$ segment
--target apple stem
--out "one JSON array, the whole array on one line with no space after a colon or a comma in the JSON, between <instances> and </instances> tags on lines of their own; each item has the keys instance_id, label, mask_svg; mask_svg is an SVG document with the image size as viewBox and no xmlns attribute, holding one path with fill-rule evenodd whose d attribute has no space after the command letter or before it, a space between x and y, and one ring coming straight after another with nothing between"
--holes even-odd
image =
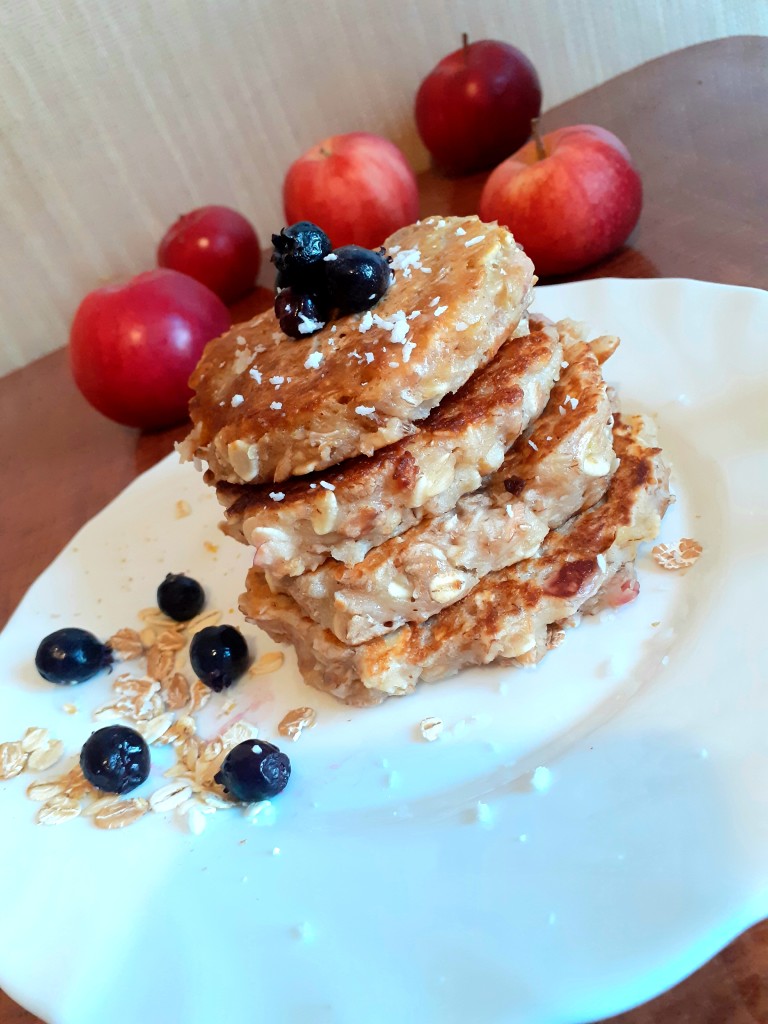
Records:
<instances>
[{"instance_id":1,"label":"apple stem","mask_svg":"<svg viewBox=\"0 0 768 1024\"><path fill-rule=\"evenodd\" d=\"M462 43L465 60L468 58L469 40L468 33L464 32L462 35Z\"/></svg>"},{"instance_id":2,"label":"apple stem","mask_svg":"<svg viewBox=\"0 0 768 1024\"><path fill-rule=\"evenodd\" d=\"M542 140L539 129L539 118L533 118L531 124L531 132L536 148L537 159L542 160L546 158L548 154Z\"/></svg>"}]
</instances>

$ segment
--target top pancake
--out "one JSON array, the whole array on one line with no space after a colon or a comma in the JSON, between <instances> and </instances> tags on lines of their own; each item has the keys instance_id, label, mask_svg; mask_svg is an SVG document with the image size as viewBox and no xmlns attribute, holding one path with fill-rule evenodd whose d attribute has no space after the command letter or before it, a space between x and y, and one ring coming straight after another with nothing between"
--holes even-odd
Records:
<instances>
[{"instance_id":1,"label":"top pancake","mask_svg":"<svg viewBox=\"0 0 768 1024\"><path fill-rule=\"evenodd\" d=\"M414 432L413 426L490 359L524 316L531 299L534 266L506 229L471 218L432 218L397 231L385 243L394 271L394 282L372 311L340 318L299 342L282 334L272 310L236 327L208 345L189 383L196 392L189 405L194 428L179 448L183 458L207 461L215 480L252 483L279 481L329 467L358 454L369 454Z\"/></svg>"}]
</instances>

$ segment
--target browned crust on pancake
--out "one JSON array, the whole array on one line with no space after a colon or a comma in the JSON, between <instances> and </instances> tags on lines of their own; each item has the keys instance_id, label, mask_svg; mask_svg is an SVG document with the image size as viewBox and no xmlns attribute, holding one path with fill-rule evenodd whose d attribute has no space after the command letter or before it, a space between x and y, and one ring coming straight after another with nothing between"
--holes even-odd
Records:
<instances>
[{"instance_id":1,"label":"browned crust on pancake","mask_svg":"<svg viewBox=\"0 0 768 1024\"><path fill-rule=\"evenodd\" d=\"M420 314L407 322L407 346L392 340L399 335L377 322L362 334L363 314L344 317L304 340L294 341L283 335L271 310L208 344L190 382L195 394L189 406L194 430L180 447L183 457L205 460L216 479L237 482L282 481L293 475L324 469L360 453L369 454L412 433L413 426L490 359L525 314L531 295L533 266L506 229L471 218L429 219L398 231L385 242L388 249L419 249L424 269L396 270L395 281L371 313L390 324L416 313ZM319 366L305 367L306 358L315 351L323 355ZM429 302L438 296L444 309L438 317ZM254 367L262 377L258 383L250 373ZM475 237L481 240L474 247L465 245Z\"/></svg>"}]
</instances>

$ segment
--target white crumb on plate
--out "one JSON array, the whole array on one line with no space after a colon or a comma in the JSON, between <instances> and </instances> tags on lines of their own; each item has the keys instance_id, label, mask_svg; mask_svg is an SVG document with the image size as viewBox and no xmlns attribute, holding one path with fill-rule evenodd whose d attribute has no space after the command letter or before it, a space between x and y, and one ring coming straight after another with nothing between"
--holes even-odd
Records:
<instances>
[{"instance_id":1,"label":"white crumb on plate","mask_svg":"<svg viewBox=\"0 0 768 1024\"><path fill-rule=\"evenodd\" d=\"M534 771L531 777L531 784L533 788L540 792L545 792L551 787L553 779L551 770L544 766L538 766Z\"/></svg>"},{"instance_id":2,"label":"white crumb on plate","mask_svg":"<svg viewBox=\"0 0 768 1024\"><path fill-rule=\"evenodd\" d=\"M494 815L491 807L486 803L482 801L477 801L475 809L475 818L478 824L488 827L493 824Z\"/></svg>"}]
</instances>

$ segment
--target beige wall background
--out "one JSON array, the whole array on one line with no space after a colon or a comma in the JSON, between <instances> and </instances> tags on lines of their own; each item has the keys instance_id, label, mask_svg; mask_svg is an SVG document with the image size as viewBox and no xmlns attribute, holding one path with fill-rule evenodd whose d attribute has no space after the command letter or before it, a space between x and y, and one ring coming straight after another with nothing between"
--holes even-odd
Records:
<instances>
[{"instance_id":1,"label":"beige wall background","mask_svg":"<svg viewBox=\"0 0 768 1024\"><path fill-rule=\"evenodd\" d=\"M328 134L363 129L386 135L402 145L418 169L427 163L412 124L412 102L418 83L439 58L459 45L460 33L504 39L521 47L536 64L543 82L545 107L550 107L644 61L686 45L732 34L768 34L768 0L419 0L88 0L1 0L0 5L0 184L3 214L0 223L0 374L7 372L65 343L69 321L82 294L104 280L152 266L155 246L166 226L182 211L209 201L231 204L252 218L264 242L281 222L280 188L285 168L301 151Z\"/></svg>"}]
</instances>

